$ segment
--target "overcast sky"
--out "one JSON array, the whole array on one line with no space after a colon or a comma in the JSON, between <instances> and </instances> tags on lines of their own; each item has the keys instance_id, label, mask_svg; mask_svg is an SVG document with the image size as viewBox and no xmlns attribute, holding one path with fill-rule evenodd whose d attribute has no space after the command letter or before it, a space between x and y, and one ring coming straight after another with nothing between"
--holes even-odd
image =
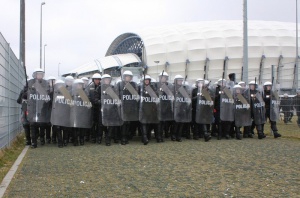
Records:
<instances>
[{"instance_id":1,"label":"overcast sky","mask_svg":"<svg viewBox=\"0 0 300 198\"><path fill-rule=\"evenodd\" d=\"M103 57L112 41L121 34L127 32L133 32L143 28L182 23L191 22L215 20L243 20L243 0L45 0L46 5L43 5L43 45L47 43L46 50L46 76L53 75L57 77L57 67L60 62L60 74L65 73L72 69L80 66L97 58ZM261 20L291 22L296 22L296 0L248 0L248 20ZM28 68L28 74L32 73L34 68L39 67L40 61L40 16L41 0L25 0L26 8L26 64ZM20 0L0 0L0 31L9 43L17 57L19 57L19 38Z\"/></svg>"}]
</instances>

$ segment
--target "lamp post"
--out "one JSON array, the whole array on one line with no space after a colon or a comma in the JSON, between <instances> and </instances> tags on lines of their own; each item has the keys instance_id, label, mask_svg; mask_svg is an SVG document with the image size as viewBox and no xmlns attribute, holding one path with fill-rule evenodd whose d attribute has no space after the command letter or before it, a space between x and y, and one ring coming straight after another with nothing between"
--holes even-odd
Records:
<instances>
[{"instance_id":1,"label":"lamp post","mask_svg":"<svg viewBox=\"0 0 300 198\"><path fill-rule=\"evenodd\" d=\"M155 64L156 62L157 72L157 81L159 81L158 74L159 76L158 71L158 65L160 61L154 61Z\"/></svg>"},{"instance_id":2,"label":"lamp post","mask_svg":"<svg viewBox=\"0 0 300 198\"><path fill-rule=\"evenodd\" d=\"M42 2L41 5L41 11L40 26L40 67L42 70L42 6L45 5L45 2Z\"/></svg>"},{"instance_id":3,"label":"lamp post","mask_svg":"<svg viewBox=\"0 0 300 198\"><path fill-rule=\"evenodd\" d=\"M60 64L62 63L59 63L58 66L58 79L60 75L60 70L59 72L60 68Z\"/></svg>"},{"instance_id":4,"label":"lamp post","mask_svg":"<svg viewBox=\"0 0 300 198\"><path fill-rule=\"evenodd\" d=\"M45 72L45 61L46 57L45 54L45 48L47 45L46 43L44 46L44 74Z\"/></svg>"}]
</instances>

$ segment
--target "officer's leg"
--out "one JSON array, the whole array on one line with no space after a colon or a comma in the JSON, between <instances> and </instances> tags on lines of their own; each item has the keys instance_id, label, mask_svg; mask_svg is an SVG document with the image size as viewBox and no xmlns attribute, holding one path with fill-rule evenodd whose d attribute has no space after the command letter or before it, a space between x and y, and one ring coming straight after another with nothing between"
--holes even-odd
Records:
<instances>
[{"instance_id":1,"label":"officer's leg","mask_svg":"<svg viewBox=\"0 0 300 198\"><path fill-rule=\"evenodd\" d=\"M74 146L78 146L78 142L79 128L73 128L73 144Z\"/></svg>"},{"instance_id":2,"label":"officer's leg","mask_svg":"<svg viewBox=\"0 0 300 198\"><path fill-rule=\"evenodd\" d=\"M146 145L150 142L149 141L147 136L148 128L147 124L142 124L142 143L143 141L144 145Z\"/></svg>"},{"instance_id":3,"label":"officer's leg","mask_svg":"<svg viewBox=\"0 0 300 198\"><path fill-rule=\"evenodd\" d=\"M121 128L121 144L124 145L125 145L128 140L127 139L127 133L130 122L126 121L125 120Z\"/></svg>"},{"instance_id":4,"label":"officer's leg","mask_svg":"<svg viewBox=\"0 0 300 198\"><path fill-rule=\"evenodd\" d=\"M31 145L31 141L30 130L30 125L28 124L24 124L23 126L25 133L26 141L26 145Z\"/></svg>"},{"instance_id":5,"label":"officer's leg","mask_svg":"<svg viewBox=\"0 0 300 198\"><path fill-rule=\"evenodd\" d=\"M85 132L85 141L87 141L87 143L90 139L91 129L86 129Z\"/></svg>"},{"instance_id":6,"label":"officer's leg","mask_svg":"<svg viewBox=\"0 0 300 198\"><path fill-rule=\"evenodd\" d=\"M176 136L176 141L181 142L182 140L182 135L184 123L177 123Z\"/></svg>"},{"instance_id":7,"label":"officer's leg","mask_svg":"<svg viewBox=\"0 0 300 198\"><path fill-rule=\"evenodd\" d=\"M63 146L67 146L69 141L69 128L67 127L63 127Z\"/></svg>"},{"instance_id":8,"label":"officer's leg","mask_svg":"<svg viewBox=\"0 0 300 198\"><path fill-rule=\"evenodd\" d=\"M105 127L101 124L103 123L98 123L98 126L96 130L97 130L97 136L96 140L97 138L97 143L100 144L101 144L103 135L103 131Z\"/></svg>"},{"instance_id":9,"label":"officer's leg","mask_svg":"<svg viewBox=\"0 0 300 198\"><path fill-rule=\"evenodd\" d=\"M204 133L204 138L205 142L209 141L211 138L211 136L208 130L207 129L207 125L206 124L202 124L202 128Z\"/></svg>"},{"instance_id":10,"label":"officer's leg","mask_svg":"<svg viewBox=\"0 0 300 198\"><path fill-rule=\"evenodd\" d=\"M57 136L58 146L60 148L64 147L63 146L62 131L60 126L55 125L54 124L52 128L53 132L55 132Z\"/></svg>"},{"instance_id":11,"label":"officer's leg","mask_svg":"<svg viewBox=\"0 0 300 198\"><path fill-rule=\"evenodd\" d=\"M106 128L108 129L105 133L105 140L106 146L110 146L111 144L111 134L113 134L115 130L116 127L110 126Z\"/></svg>"},{"instance_id":12,"label":"officer's leg","mask_svg":"<svg viewBox=\"0 0 300 198\"><path fill-rule=\"evenodd\" d=\"M44 145L45 143L45 135L46 125L45 124L41 124L39 125L39 129L40 139L41 145Z\"/></svg>"},{"instance_id":13,"label":"officer's leg","mask_svg":"<svg viewBox=\"0 0 300 198\"><path fill-rule=\"evenodd\" d=\"M164 121L164 129L163 127L164 132L164 136L165 138L169 138L170 136L170 130L172 123L172 121Z\"/></svg>"},{"instance_id":14,"label":"officer's leg","mask_svg":"<svg viewBox=\"0 0 300 198\"><path fill-rule=\"evenodd\" d=\"M199 140L199 131L200 125L195 122L194 124L193 135L193 139L195 140Z\"/></svg>"},{"instance_id":15,"label":"officer's leg","mask_svg":"<svg viewBox=\"0 0 300 198\"><path fill-rule=\"evenodd\" d=\"M50 129L51 130L52 128L52 143L56 144L57 142L57 135L55 130L54 132L52 125Z\"/></svg>"},{"instance_id":16,"label":"officer's leg","mask_svg":"<svg viewBox=\"0 0 300 198\"><path fill-rule=\"evenodd\" d=\"M163 142L163 138L161 137L163 137L162 133L163 135L163 130L165 122L164 121L160 121L158 125L157 123L157 141L158 143Z\"/></svg>"},{"instance_id":17,"label":"officer's leg","mask_svg":"<svg viewBox=\"0 0 300 198\"><path fill-rule=\"evenodd\" d=\"M262 139L266 137L264 134L263 129L264 131L264 125L262 124L260 125L256 125L256 127L258 135L258 139Z\"/></svg>"},{"instance_id":18,"label":"officer's leg","mask_svg":"<svg viewBox=\"0 0 300 198\"><path fill-rule=\"evenodd\" d=\"M37 135L38 127L36 123L30 123L31 140L32 145L31 143L31 146L33 148L37 148Z\"/></svg>"},{"instance_id":19,"label":"officer's leg","mask_svg":"<svg viewBox=\"0 0 300 198\"><path fill-rule=\"evenodd\" d=\"M242 138L241 129L240 131L241 127L235 126L236 139L239 140L243 139Z\"/></svg>"},{"instance_id":20,"label":"officer's leg","mask_svg":"<svg viewBox=\"0 0 300 198\"><path fill-rule=\"evenodd\" d=\"M275 121L271 121L271 129L273 132L274 138L282 137L280 136L282 135L278 133L278 128L277 130L276 122Z\"/></svg>"},{"instance_id":21,"label":"officer's leg","mask_svg":"<svg viewBox=\"0 0 300 198\"><path fill-rule=\"evenodd\" d=\"M51 123L46 123L48 124L45 124L46 139L46 141L49 145L51 142Z\"/></svg>"}]
</instances>

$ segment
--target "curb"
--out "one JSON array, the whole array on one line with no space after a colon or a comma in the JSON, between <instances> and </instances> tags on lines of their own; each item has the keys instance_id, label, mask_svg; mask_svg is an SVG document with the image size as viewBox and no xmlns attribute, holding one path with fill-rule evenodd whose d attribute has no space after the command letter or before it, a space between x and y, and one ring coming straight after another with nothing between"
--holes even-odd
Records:
<instances>
[{"instance_id":1,"label":"curb","mask_svg":"<svg viewBox=\"0 0 300 198\"><path fill-rule=\"evenodd\" d=\"M0 186L0 197L3 197L4 194L9 185L15 174L26 153L29 147L30 146L25 146L25 147L13 165L4 178Z\"/></svg>"}]
</instances>

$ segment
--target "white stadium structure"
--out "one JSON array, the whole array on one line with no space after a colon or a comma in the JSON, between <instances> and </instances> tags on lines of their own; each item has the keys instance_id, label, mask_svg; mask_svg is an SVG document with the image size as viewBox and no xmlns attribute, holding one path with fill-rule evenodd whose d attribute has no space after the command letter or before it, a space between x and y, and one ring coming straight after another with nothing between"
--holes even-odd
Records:
<instances>
[{"instance_id":1,"label":"white stadium structure","mask_svg":"<svg viewBox=\"0 0 300 198\"><path fill-rule=\"evenodd\" d=\"M120 35L113 41L106 53L107 58L112 55L117 56L132 53L137 55L140 59L141 63L134 65L147 67L147 73L155 78L163 70L168 72L171 78L178 74L187 75L188 80L193 80L204 77L213 81L221 78L224 68L226 78L229 73L236 73L237 82L242 78L243 54L243 21L209 21L143 29L134 33L125 33ZM281 88L286 89L291 89L294 82L294 78L296 55L296 24L294 23L267 21L248 21L248 79L253 81L256 76L258 82L262 83L271 80L271 66L274 65L274 74ZM86 72L96 71L98 67L95 65L94 70L90 68L86 68ZM114 66L127 66L124 64L117 64ZM76 73L76 68L71 72ZM80 67L81 71L85 68Z\"/></svg>"}]
</instances>

